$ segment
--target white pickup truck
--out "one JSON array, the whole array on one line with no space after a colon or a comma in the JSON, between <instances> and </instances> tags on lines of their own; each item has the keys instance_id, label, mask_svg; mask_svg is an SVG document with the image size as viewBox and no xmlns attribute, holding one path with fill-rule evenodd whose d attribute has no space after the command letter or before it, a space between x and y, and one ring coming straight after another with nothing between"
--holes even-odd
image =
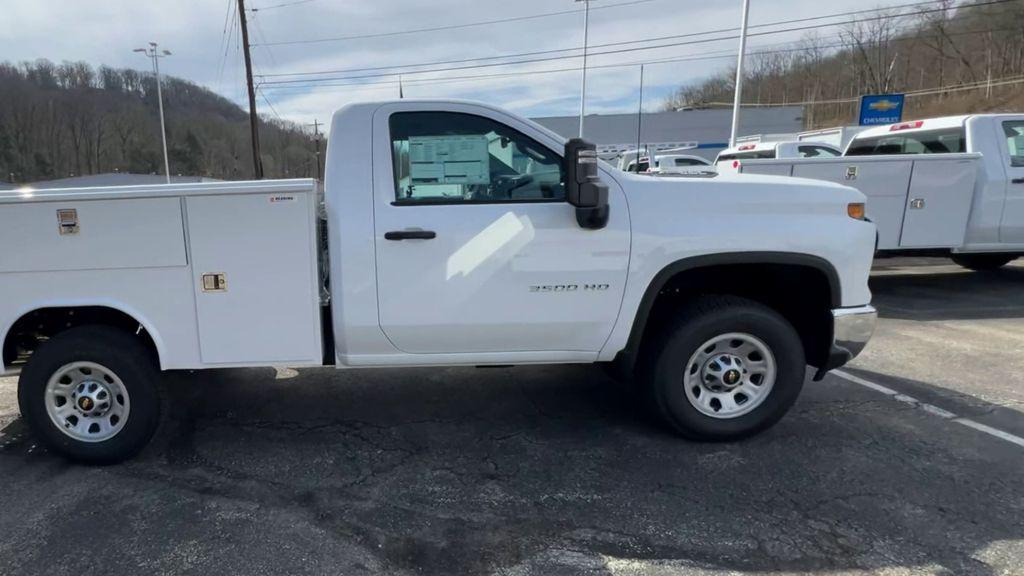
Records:
<instances>
[{"instance_id":1,"label":"white pickup truck","mask_svg":"<svg viewBox=\"0 0 1024 576\"><path fill-rule=\"evenodd\" d=\"M909 122L869 129L854 136L842 158L770 160L738 160L736 170L745 174L797 176L847 184L857 188L867 196L867 217L878 225L878 250L881 255L916 254L945 254L964 267L977 270L997 268L1024 254L1024 114L992 114L941 118Z\"/></svg>"},{"instance_id":2,"label":"white pickup truck","mask_svg":"<svg viewBox=\"0 0 1024 576\"><path fill-rule=\"evenodd\" d=\"M682 154L658 154L652 167L649 157L639 157L639 163L635 161L629 163L625 170L632 173L663 174L686 174L700 171L711 166L709 161L699 156Z\"/></svg>"},{"instance_id":3,"label":"white pickup truck","mask_svg":"<svg viewBox=\"0 0 1024 576\"><path fill-rule=\"evenodd\" d=\"M816 142L792 141L768 141L741 144L723 151L716 157L715 166L727 170L738 171L741 161L754 160L766 160L808 158L824 158L842 156L842 151L828 144Z\"/></svg>"},{"instance_id":4,"label":"white pickup truck","mask_svg":"<svg viewBox=\"0 0 1024 576\"><path fill-rule=\"evenodd\" d=\"M857 356L872 333L875 317L867 285L876 227L861 218L864 196L850 187L790 178L717 176L699 179L658 179L627 174L597 160L594 145L564 139L534 123L492 107L465 101L401 101L347 106L333 116L323 192L312 179L9 192L0 197L0 337L3 373L20 372L18 395L22 416L45 445L76 460L110 463L140 451L154 432L160 413L158 371L261 366L366 367L604 363L631 381L662 420L685 437L707 440L735 439L763 430L781 418L800 393L808 364L819 376Z\"/></svg>"}]
</instances>

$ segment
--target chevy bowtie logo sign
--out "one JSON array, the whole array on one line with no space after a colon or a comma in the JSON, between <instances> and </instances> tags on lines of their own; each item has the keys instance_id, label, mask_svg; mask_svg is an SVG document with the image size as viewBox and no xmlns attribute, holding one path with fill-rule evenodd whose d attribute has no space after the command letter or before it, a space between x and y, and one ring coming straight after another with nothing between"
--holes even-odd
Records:
<instances>
[{"instance_id":1,"label":"chevy bowtie logo sign","mask_svg":"<svg viewBox=\"0 0 1024 576\"><path fill-rule=\"evenodd\" d=\"M880 100L872 103L868 106L872 110L882 112L886 112L900 108L901 104L895 101L886 99L887 100Z\"/></svg>"},{"instance_id":2,"label":"chevy bowtie logo sign","mask_svg":"<svg viewBox=\"0 0 1024 576\"><path fill-rule=\"evenodd\" d=\"M869 95L861 97L860 118L860 125L885 125L898 123L902 120L905 98L901 93L893 95Z\"/></svg>"}]
</instances>

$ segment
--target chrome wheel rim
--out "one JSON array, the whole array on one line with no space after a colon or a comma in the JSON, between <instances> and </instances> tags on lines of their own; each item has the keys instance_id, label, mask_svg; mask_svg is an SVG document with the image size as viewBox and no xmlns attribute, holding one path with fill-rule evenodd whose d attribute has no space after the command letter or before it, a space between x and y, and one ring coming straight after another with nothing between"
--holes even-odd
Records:
<instances>
[{"instance_id":1,"label":"chrome wheel rim","mask_svg":"<svg viewBox=\"0 0 1024 576\"><path fill-rule=\"evenodd\" d=\"M80 361L64 365L51 376L45 389L45 401L48 415L55 426L68 437L78 441L92 443L101 442L111 439L121 431L127 422L130 410L129 396L122 382L113 371L97 363Z\"/></svg>"},{"instance_id":2,"label":"chrome wheel rim","mask_svg":"<svg viewBox=\"0 0 1024 576\"><path fill-rule=\"evenodd\" d=\"M769 397L776 379L777 369L776 360L770 349L763 341L752 335L743 333L728 333L710 339L697 349L687 363L683 382L687 399L701 414L718 419L738 418L753 411Z\"/></svg>"}]
</instances>

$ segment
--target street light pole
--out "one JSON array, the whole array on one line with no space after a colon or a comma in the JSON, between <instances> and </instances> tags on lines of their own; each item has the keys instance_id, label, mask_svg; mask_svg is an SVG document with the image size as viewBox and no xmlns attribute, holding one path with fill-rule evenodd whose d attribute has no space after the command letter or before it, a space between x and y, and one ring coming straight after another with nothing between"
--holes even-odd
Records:
<instances>
[{"instance_id":1,"label":"street light pole","mask_svg":"<svg viewBox=\"0 0 1024 576\"><path fill-rule=\"evenodd\" d=\"M171 52L167 50L158 50L158 45L154 42L149 42L149 48L141 48L135 49L132 51L142 53L151 58L158 91L158 102L162 142L166 181L169 185L171 183L164 113L162 98L162 90L158 59L165 57L170 56Z\"/></svg>"},{"instance_id":2,"label":"street light pole","mask_svg":"<svg viewBox=\"0 0 1024 576\"><path fill-rule=\"evenodd\" d=\"M749 9L749 0L743 0L740 41L736 76L733 113L731 133L729 144L730 148L735 147L738 134L743 83L744 65L747 38Z\"/></svg>"},{"instance_id":3,"label":"street light pole","mask_svg":"<svg viewBox=\"0 0 1024 576\"><path fill-rule=\"evenodd\" d=\"M583 65L581 87L579 125L579 138L583 138L584 134L584 121L586 105L587 60L588 56L589 17L589 0L574 0L577 2L583 2L585 6L584 11L584 32L583 55Z\"/></svg>"}]
</instances>

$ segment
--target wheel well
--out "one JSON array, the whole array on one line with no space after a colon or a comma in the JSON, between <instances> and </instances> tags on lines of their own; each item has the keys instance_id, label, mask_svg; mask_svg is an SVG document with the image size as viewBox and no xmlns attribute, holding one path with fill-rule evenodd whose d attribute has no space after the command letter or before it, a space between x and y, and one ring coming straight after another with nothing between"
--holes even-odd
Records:
<instances>
[{"instance_id":1,"label":"wheel well","mask_svg":"<svg viewBox=\"0 0 1024 576\"><path fill-rule=\"evenodd\" d=\"M635 358L644 343L645 336L659 329L665 321L674 317L674 311L698 295L730 295L742 297L768 306L786 318L796 329L802 341L809 366L821 367L828 359L833 330L831 310L838 306L838 288L828 272L815 265L765 262L755 263L715 264L673 271L657 278L645 297L637 316L627 349L627 358Z\"/></svg>"},{"instance_id":2,"label":"wheel well","mask_svg":"<svg viewBox=\"0 0 1024 576\"><path fill-rule=\"evenodd\" d=\"M129 315L114 308L99 306L82 306L78 307L57 307L37 309L24 315L15 322L6 336L2 348L3 365L7 367L22 365L42 343L62 332L75 327L90 325L100 325L114 327L138 338L151 353L154 361L158 362L159 356L157 347L151 336L141 323Z\"/></svg>"}]
</instances>

